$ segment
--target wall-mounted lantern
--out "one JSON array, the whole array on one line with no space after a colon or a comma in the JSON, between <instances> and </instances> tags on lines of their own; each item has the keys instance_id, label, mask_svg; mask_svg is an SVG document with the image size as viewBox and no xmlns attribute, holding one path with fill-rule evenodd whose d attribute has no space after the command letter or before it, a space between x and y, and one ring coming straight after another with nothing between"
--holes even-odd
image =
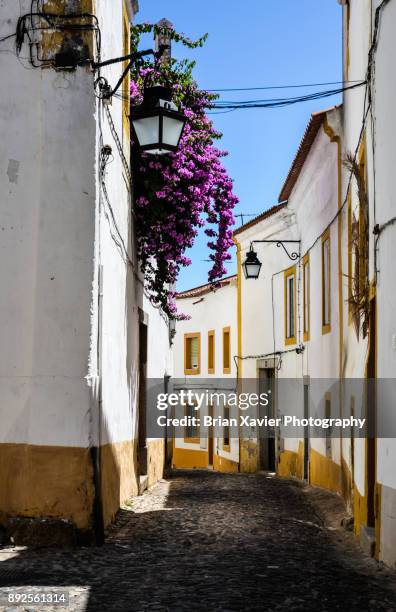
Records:
<instances>
[{"instance_id":1,"label":"wall-mounted lantern","mask_svg":"<svg viewBox=\"0 0 396 612\"><path fill-rule=\"evenodd\" d=\"M297 240L253 240L250 245L250 249L242 266L244 271L245 279L258 279L262 265L262 264L258 258L256 253L253 248L253 243L276 243L277 247L282 247L285 252L291 261L295 261L300 257L300 253L296 251L289 253L285 246L285 243L291 243L300 244L301 241Z\"/></svg>"},{"instance_id":2,"label":"wall-mounted lantern","mask_svg":"<svg viewBox=\"0 0 396 612\"><path fill-rule=\"evenodd\" d=\"M255 251L251 248L247 254L245 262L242 265L244 272L245 278L248 279L252 278L256 280L259 276L262 264L259 260Z\"/></svg>"},{"instance_id":3,"label":"wall-mounted lantern","mask_svg":"<svg viewBox=\"0 0 396 612\"><path fill-rule=\"evenodd\" d=\"M185 124L186 118L182 113L178 112L176 105L172 101L172 96L170 88L158 85L145 89L143 102L141 105L131 108L131 121L134 141L139 147L141 151L155 155L162 155L171 152L175 152L178 148Z\"/></svg>"}]
</instances>

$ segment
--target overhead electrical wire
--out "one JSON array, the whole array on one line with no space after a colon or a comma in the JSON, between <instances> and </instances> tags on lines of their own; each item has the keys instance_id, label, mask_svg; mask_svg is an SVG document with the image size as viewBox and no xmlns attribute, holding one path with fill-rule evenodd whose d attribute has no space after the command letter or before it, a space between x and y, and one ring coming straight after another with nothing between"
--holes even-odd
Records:
<instances>
[{"instance_id":1,"label":"overhead electrical wire","mask_svg":"<svg viewBox=\"0 0 396 612\"><path fill-rule=\"evenodd\" d=\"M12 33L12 34L7 35L1 38L0 39L0 43L5 41L11 38L16 37L16 33Z\"/></svg>"},{"instance_id":2,"label":"overhead electrical wire","mask_svg":"<svg viewBox=\"0 0 396 612\"><path fill-rule=\"evenodd\" d=\"M217 101L210 105L212 109L225 110L234 110L252 108L272 108L288 106L298 103L321 99L341 94L343 92L359 88L366 85L368 81L362 81L352 85L335 89L320 91L295 97L262 99L238 101Z\"/></svg>"},{"instance_id":3,"label":"overhead electrical wire","mask_svg":"<svg viewBox=\"0 0 396 612\"><path fill-rule=\"evenodd\" d=\"M273 90L288 89L301 88L316 87L334 85L344 85L348 83L357 83L362 81L363 79L359 80L341 81L324 82L320 83L299 84L287 85L265 86L244 87L238 88L207 89L205 90L211 93L215 93L247 91Z\"/></svg>"}]
</instances>

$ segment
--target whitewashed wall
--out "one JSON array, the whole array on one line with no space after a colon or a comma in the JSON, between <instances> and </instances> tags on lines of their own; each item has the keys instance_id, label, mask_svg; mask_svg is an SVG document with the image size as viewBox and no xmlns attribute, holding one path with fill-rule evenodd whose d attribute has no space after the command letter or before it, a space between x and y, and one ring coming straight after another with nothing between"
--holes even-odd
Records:
<instances>
[{"instance_id":1,"label":"whitewashed wall","mask_svg":"<svg viewBox=\"0 0 396 612\"><path fill-rule=\"evenodd\" d=\"M367 186L369 198L370 245L369 254L369 281L376 290L377 310L377 350L378 406L384 401L381 379L394 379L396 370L396 355L394 338L396 329L394 265L395 255L395 226L391 224L381 232L377 245L373 230L377 224L381 227L395 216L393 197L393 178L396 158L394 145L396 128L393 114L396 97L396 83L392 76L396 55L394 28L396 21L396 8L393 2L388 2L381 12L377 46L374 56L372 91L372 106L364 132L367 152ZM344 76L346 80L365 79L368 62L368 54L373 38L376 8L381 4L380 0L351 0L348 19L348 9L344 6ZM381 532L378 549L380 558L389 564L394 564L396 559L395 517L396 499L396 480L394 468L396 457L396 443L394 439L378 438L376 446L376 480L381 486L380 522ZM344 93L344 153L355 151L361 131L364 112L364 87L358 91ZM352 326L348 324L348 313L346 304L344 308L345 350L345 376L364 378L368 346L368 340L358 340ZM366 462L364 441L355 441L355 480L360 495L366 494ZM346 222L345 218L343 240L343 254L347 247ZM356 206L357 198L355 184L352 189L352 203ZM348 175L344 172L344 193Z\"/></svg>"},{"instance_id":2,"label":"whitewashed wall","mask_svg":"<svg viewBox=\"0 0 396 612\"><path fill-rule=\"evenodd\" d=\"M201 369L200 376L190 376L192 382L198 378L236 378L236 366L233 358L237 353L237 298L236 279L233 279L230 284L200 296L177 299L177 306L179 311L191 317L188 321L177 321L173 353L174 357L174 378L185 378L184 369L184 334L197 332L201 333ZM230 327L231 345L231 374L223 374L223 357L222 332L224 327ZM211 329L215 331L215 374L208 374L208 333Z\"/></svg>"},{"instance_id":3,"label":"whitewashed wall","mask_svg":"<svg viewBox=\"0 0 396 612\"><path fill-rule=\"evenodd\" d=\"M232 381L236 379L237 372L234 358L237 354L238 349L237 308L237 282L234 277L229 284L199 296L177 299L177 306L179 311L191 317L189 320L177 322L173 353L174 367L174 376L176 380L184 379L187 388L199 387L199 380L204 380L205 389L213 379L213 391L219 389L218 384L220 379ZM184 334L199 332L201 336L201 367L199 376L185 376L184 371ZM223 451L220 437L215 437L215 453L237 463L239 460L239 440L231 438L230 443L230 451ZM228 375L223 373L223 331L224 327L230 327L231 365L231 371ZM208 332L215 330L215 374L208 374ZM196 445L187 443L181 438L176 438L175 444L178 448L196 450ZM207 435L203 432L200 448L207 449ZM238 418L237 408L230 408L230 418ZM221 409L213 416L222 416Z\"/></svg>"},{"instance_id":4,"label":"whitewashed wall","mask_svg":"<svg viewBox=\"0 0 396 612\"><path fill-rule=\"evenodd\" d=\"M257 360L254 356L268 354L280 349L283 345L283 334L281 341L276 334L281 330L282 335L284 327L277 321L281 314L279 309L283 307L283 296L281 305L278 300L274 304L275 326L275 341L274 337L272 301L272 276L276 275L291 263L284 251L275 244L254 244L253 247L262 263L261 271L258 279L246 279L242 273L241 282L242 304L242 357L246 358L241 365L241 371L244 378L257 378ZM243 264L251 242L255 240L298 239L297 232L293 217L288 209L284 208L235 236L241 246L241 260ZM287 245L291 248L299 245ZM274 277L274 287L276 282Z\"/></svg>"},{"instance_id":5,"label":"whitewashed wall","mask_svg":"<svg viewBox=\"0 0 396 612\"><path fill-rule=\"evenodd\" d=\"M309 340L303 341L303 285L302 264L297 266L298 282L298 305L297 324L300 328L297 340L304 343L304 352L299 359L297 376L312 379L314 386L319 387L322 395L330 390L333 382L339 375L339 289L338 244L338 221L332 222L338 210L338 148L336 142L331 142L322 124L311 148L300 174L289 198L288 207L294 212L301 240L301 256L309 254L310 276L310 329ZM330 332L322 334L322 235L328 226L330 237L330 285L331 289L330 312ZM340 135L341 127L341 111L336 109L326 113L326 120L336 134ZM311 438L309 446L326 457L326 441L322 438ZM332 439L332 459L340 464L340 440ZM277 299L281 305L284 299L283 275L279 280ZM320 398L311 397L310 416L323 416L323 412L316 415L314 406L319 404ZM331 416L339 416L339 402L332 392L332 410L337 409ZM315 379L329 379L329 386L315 384ZM280 305L281 318L275 328L282 329L284 313ZM280 378L289 376L288 370L282 368L279 373ZM284 361L291 359L286 355ZM313 393L318 392L318 388Z\"/></svg>"},{"instance_id":6,"label":"whitewashed wall","mask_svg":"<svg viewBox=\"0 0 396 612\"><path fill-rule=\"evenodd\" d=\"M122 102L114 97L109 110L114 126L110 127L109 118L94 91L94 75L88 67L69 72L30 67L26 44L19 59L15 55L15 40L11 39L1 46L0 69L5 78L0 103L0 121L3 145L0 149L0 180L2 196L0 203L0 279L6 290L0 294L0 442L89 449L93 446L132 442L137 430L138 352L139 309L146 313L148 322L148 376L162 378L172 371L167 321L143 294L143 281L136 262L129 182L129 133L123 124ZM102 34L102 60L121 56L124 52L123 30L124 0L102 0L96 3L96 13ZM15 2L0 0L0 38L12 32L20 15L30 11L30 0ZM124 461L120 480L124 495L133 490L133 455L129 450L128 459L114 453L114 462ZM100 187L99 172L102 145L111 145L112 158L105 171L108 203ZM122 70L122 63L102 68L101 74L114 86ZM131 19L133 6L129 1L124 4ZM114 132L121 142L118 148Z\"/></svg>"},{"instance_id":7,"label":"whitewashed wall","mask_svg":"<svg viewBox=\"0 0 396 612\"><path fill-rule=\"evenodd\" d=\"M8 288L0 294L0 442L88 446L90 397L87 380L91 327L90 314L92 283L94 272L95 206L96 193L95 176L95 101L92 75L81 67L74 73L63 74L48 70L33 69L27 61L16 57L14 38L1 45L0 68L3 80L0 108L2 143L0 150L0 177L2 197L0 203L0 277L2 286ZM0 5L0 37L14 31L21 12L30 12L30 1L12 2L1 0ZM27 48L25 44L21 55L26 58Z\"/></svg>"}]
</instances>

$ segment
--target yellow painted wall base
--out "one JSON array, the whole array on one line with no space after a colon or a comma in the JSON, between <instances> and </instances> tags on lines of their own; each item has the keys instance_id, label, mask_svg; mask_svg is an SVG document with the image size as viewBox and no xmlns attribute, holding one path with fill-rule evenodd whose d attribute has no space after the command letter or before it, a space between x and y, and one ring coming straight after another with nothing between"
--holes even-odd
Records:
<instances>
[{"instance_id":1,"label":"yellow painted wall base","mask_svg":"<svg viewBox=\"0 0 396 612\"><path fill-rule=\"evenodd\" d=\"M310 483L340 494L342 493L342 485L341 466L335 463L330 457L326 457L313 449L310 449Z\"/></svg>"},{"instance_id":2,"label":"yellow painted wall base","mask_svg":"<svg viewBox=\"0 0 396 612\"><path fill-rule=\"evenodd\" d=\"M121 505L130 497L138 494L137 473L136 467L137 463L137 443L132 440L122 442L109 444L101 446L101 477L102 499L104 525L107 526L114 520L115 516Z\"/></svg>"},{"instance_id":3,"label":"yellow painted wall base","mask_svg":"<svg viewBox=\"0 0 396 612\"><path fill-rule=\"evenodd\" d=\"M70 519L79 530L88 530L92 529L92 517L94 497L94 486L92 461L89 449L75 447L41 446L22 444L0 444L0 523L6 523L7 518L16 516L36 518L40 517L63 518ZM129 498L138 494L137 461L137 443L133 440L103 445L100 450L101 482L101 490L104 527L108 526L114 519L121 505ZM165 444L163 439L148 441L148 483L150 487L163 476Z\"/></svg>"},{"instance_id":4,"label":"yellow painted wall base","mask_svg":"<svg viewBox=\"0 0 396 612\"><path fill-rule=\"evenodd\" d=\"M163 477L163 474L165 462L165 439L153 439L147 441L148 451L148 486L151 487L159 480Z\"/></svg>"},{"instance_id":5,"label":"yellow painted wall base","mask_svg":"<svg viewBox=\"0 0 396 612\"><path fill-rule=\"evenodd\" d=\"M208 468L208 453L205 449L195 450L186 449L174 447L173 451L172 466L176 468Z\"/></svg>"},{"instance_id":6,"label":"yellow painted wall base","mask_svg":"<svg viewBox=\"0 0 396 612\"><path fill-rule=\"evenodd\" d=\"M303 480L303 467L304 445L300 440L299 444L298 451L285 450L280 453L279 458L277 469L277 474L282 477L295 477Z\"/></svg>"},{"instance_id":7,"label":"yellow painted wall base","mask_svg":"<svg viewBox=\"0 0 396 612\"><path fill-rule=\"evenodd\" d=\"M239 463L235 462L223 457L215 454L213 458L213 468L215 471L227 473L234 473L239 471Z\"/></svg>"},{"instance_id":8,"label":"yellow painted wall base","mask_svg":"<svg viewBox=\"0 0 396 612\"><path fill-rule=\"evenodd\" d=\"M240 471L246 473L255 473L259 468L258 445L256 440L242 439L240 441Z\"/></svg>"},{"instance_id":9,"label":"yellow painted wall base","mask_svg":"<svg viewBox=\"0 0 396 612\"><path fill-rule=\"evenodd\" d=\"M353 486L352 475L348 465L343 458L341 464L341 488L342 496L345 502L349 511L353 508Z\"/></svg>"},{"instance_id":10,"label":"yellow painted wall base","mask_svg":"<svg viewBox=\"0 0 396 612\"><path fill-rule=\"evenodd\" d=\"M353 493L353 498L354 502L353 506L354 512L354 532L356 536L360 536L361 526L367 524L367 498L361 494L355 485Z\"/></svg>"},{"instance_id":11,"label":"yellow painted wall base","mask_svg":"<svg viewBox=\"0 0 396 612\"><path fill-rule=\"evenodd\" d=\"M300 464L299 457L298 453L289 450L285 450L280 454L277 469L277 474L282 477L291 477L302 478Z\"/></svg>"},{"instance_id":12,"label":"yellow painted wall base","mask_svg":"<svg viewBox=\"0 0 396 612\"><path fill-rule=\"evenodd\" d=\"M68 518L81 530L91 529L92 511L94 496L93 471L90 451L86 448L16 444L0 444L0 521L4 522L8 516Z\"/></svg>"}]
</instances>

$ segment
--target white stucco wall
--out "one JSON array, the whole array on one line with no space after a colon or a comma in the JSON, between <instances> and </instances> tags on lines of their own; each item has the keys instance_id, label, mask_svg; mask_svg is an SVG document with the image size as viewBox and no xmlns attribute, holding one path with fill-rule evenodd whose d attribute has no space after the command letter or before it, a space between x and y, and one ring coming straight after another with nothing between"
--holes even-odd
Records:
<instances>
[{"instance_id":1,"label":"white stucco wall","mask_svg":"<svg viewBox=\"0 0 396 612\"><path fill-rule=\"evenodd\" d=\"M136 428L136 400L138 377L138 333L139 307L149 315L149 377L162 377L172 370L167 322L144 296L137 264L128 265L125 252L115 243L120 233L132 261L134 248L128 179L103 106L94 95L94 76L89 69L78 68L75 72L56 72L51 69L33 69L26 59L17 59L12 38L5 46L11 52L0 53L0 68L5 81L0 103L0 119L3 142L0 152L0 178L3 197L0 204L1 249L0 278L7 290L0 295L0 392L1 442L28 442L35 444L86 446L131 439ZM123 52L123 0L102 0L95 8L102 34L102 59L120 56ZM0 4L0 34L7 34L14 28L21 11L30 12L30 2L11 3L3 0ZM129 136L122 123L122 102L114 98L109 110L125 156L129 161ZM101 145L112 146L112 160L106 170L106 186L115 224L100 188L98 170ZM122 66L116 64L102 69L101 73L112 84L117 83ZM102 383L101 423L98 422L99 379ZM20 57L28 55L24 46Z\"/></svg>"},{"instance_id":2,"label":"white stucco wall","mask_svg":"<svg viewBox=\"0 0 396 612\"><path fill-rule=\"evenodd\" d=\"M93 95L93 76L81 67L74 73L62 74L49 70L33 69L27 61L16 57L14 38L2 44L0 56L0 69L3 79L0 112L2 143L0 150L0 176L2 197L0 204L1 241L0 276L2 285L8 289L0 295L0 398L1 442L87 446L89 437L89 389L86 380L90 341L90 314L92 281L94 274L95 198L95 99ZM0 1L0 37L14 31L21 11L30 11L30 1L20 3ZM27 49L25 45L20 56L26 57Z\"/></svg>"},{"instance_id":3,"label":"white stucco wall","mask_svg":"<svg viewBox=\"0 0 396 612\"><path fill-rule=\"evenodd\" d=\"M369 279L376 292L377 326L377 403L380 413L385 394L383 379L394 379L396 368L395 334L396 330L394 264L396 252L395 227L393 223L381 232L377 242L373 232L376 223L381 227L395 216L393 197L393 179L395 163L395 122L393 117L396 95L396 85L391 76L396 56L394 37L394 25L396 21L396 8L393 2L388 2L381 11L377 45L372 74L372 105L364 133L367 155L367 187L369 198L369 234L370 238L369 259ZM348 10L344 7L344 75L346 79L365 79L368 61L368 52L373 39L375 12L381 0L351 0L348 20ZM386 562L393 564L396 558L396 549L394 509L396 505L396 479L394 467L396 459L396 439L378 437L376 444L376 481L382 485L380 557ZM356 92L346 92L344 99L344 154L349 151L354 152L361 132L364 112L364 87ZM346 360L345 365L345 376L364 377L368 346L368 340L357 341L353 328L347 324L347 305L344 309L344 326L347 331L345 339ZM365 494L366 462L364 441L355 441L355 480L360 494ZM347 234L343 233L343 249L346 254ZM352 191L353 206L357 202L356 187Z\"/></svg>"},{"instance_id":4,"label":"white stucco wall","mask_svg":"<svg viewBox=\"0 0 396 612\"><path fill-rule=\"evenodd\" d=\"M391 2L383 11L376 57L374 110L376 137L375 162L376 189L375 196L376 207L375 222L381 226L396 216L394 197L394 175L396 164L395 140L396 136L396 125L394 117L394 111L396 99L396 84L394 79L390 78L396 58L396 46L394 40L394 26L396 22L396 6ZM377 308L378 312L378 378L396 378L396 286L394 264L396 257L396 223L383 230L378 242ZM392 439L379 439L377 443L378 459L378 481L396 490L396 476L394 468L396 461L396 441Z\"/></svg>"},{"instance_id":5,"label":"white stucco wall","mask_svg":"<svg viewBox=\"0 0 396 612\"><path fill-rule=\"evenodd\" d=\"M237 307L237 280L233 277L229 284L199 296L177 299L177 306L179 311L191 317L189 320L177 322L173 353L174 367L174 377L176 382L185 384L186 389L207 389L213 391L221 391L222 380L225 386L236 380L236 367L234 359L238 350ZM201 355L200 359L201 367L199 376L184 375L184 333L200 333ZM229 451L223 451L221 437L214 436L214 452L232 461L239 462L239 440L231 438ZM229 374L223 373L223 330L226 326L230 328L230 342L231 370ZM208 373L208 331L215 331L215 367L213 375ZM177 437L175 441L175 446L182 449L197 450L196 445L185 442L183 438ZM205 428L201 426L201 449L207 449L207 436ZM236 407L230 407L230 418L238 418L238 412ZM213 416L222 416L222 407ZM206 406L204 414L208 413Z\"/></svg>"},{"instance_id":6,"label":"white stucco wall","mask_svg":"<svg viewBox=\"0 0 396 612\"><path fill-rule=\"evenodd\" d=\"M179 311L191 317L188 321L177 321L173 353L174 357L174 377L178 379L185 378L184 369L184 334L199 332L201 336L201 369L200 376L188 376L193 383L196 378L236 378L236 363L233 358L237 353L237 296L236 279L232 279L230 284L200 296L177 299L177 306ZM222 359L223 354L222 341L222 333L224 327L230 327L231 359L231 370L230 374L224 374ZM208 331L215 331L215 374L208 374Z\"/></svg>"},{"instance_id":7,"label":"white stucco wall","mask_svg":"<svg viewBox=\"0 0 396 612\"><path fill-rule=\"evenodd\" d=\"M299 376L304 376L311 380L313 387L310 393L310 401L309 412L310 416L323 416L323 397L326 392L331 398L332 416L340 416L339 399L331 389L333 381L339 377L339 279L338 252L338 219L333 222L338 208L338 144L331 141L322 124L290 196L288 206L295 214L296 222L300 230L302 257L309 254L310 278L309 311L309 339L303 341L303 330L299 329L299 337L305 348L299 364ZM328 227L330 239L330 330L327 334L322 331L322 236ZM302 261L297 272L299 276L297 301L299 312L296 325L303 326L303 277ZM326 113L326 121L336 134L340 135L341 109L335 109ZM326 439L310 437L310 447L326 456ZM331 444L332 460L340 464L340 441L334 438ZM283 301L283 276L279 283L279 302ZM280 329L284 314L281 306L282 319L276 327ZM280 377L287 375L280 370ZM323 379L328 379L328 386L324 383ZM314 397L320 392L321 397Z\"/></svg>"},{"instance_id":8,"label":"white stucco wall","mask_svg":"<svg viewBox=\"0 0 396 612\"><path fill-rule=\"evenodd\" d=\"M274 303L275 325L275 341L273 328L272 291L272 277L288 266L291 263L284 251L275 244L254 244L253 247L262 263L259 279L246 279L242 273L241 282L242 304L242 357L247 358L242 361L241 371L244 378L257 378L257 356L273 353L283 347L283 337L278 339L278 332L283 333L283 323L279 328L278 316L282 317L278 309L283 307L283 293L281 305L278 300ZM275 240L279 238L292 239L298 239L297 231L293 217L288 209L281 209L280 211L237 234L236 238L241 245L241 258L242 264L253 240ZM299 246L291 244L287 247L291 249ZM274 276L274 286L277 282Z\"/></svg>"},{"instance_id":9,"label":"white stucco wall","mask_svg":"<svg viewBox=\"0 0 396 612\"><path fill-rule=\"evenodd\" d=\"M289 351L277 358L278 408L282 413L303 416L303 377L314 379L329 379L329 388L339 373L338 229L337 222L330 224L338 209L338 147L332 142L321 126L290 196L287 207L279 211L240 233L236 236L241 245L243 262L251 241L263 239L271 240L278 239L301 239L300 252L302 257L309 252L310 262L310 338L305 342L303 338L303 295L302 262L292 262L276 244L255 244L254 248L263 264L259 278L255 280L242 279L242 355L252 357L243 362L243 377L253 378L257 376L258 356L280 351ZM322 245L321 236L329 224L331 253L331 328L330 333L322 334ZM296 263L296 344L288 345L285 341L285 318L284 271ZM337 135L340 131L340 110L333 110L328 113L328 119ZM311 438L311 447L325 455L325 439ZM297 451L300 438L294 439L289 437L284 440L284 449ZM332 440L332 459L340 463L340 440ZM302 381L291 400L287 379L296 379ZM298 245L284 243L288 251L298 250ZM305 345L303 353L299 355L294 350L301 344ZM338 397L334 404L339 414Z\"/></svg>"}]
</instances>

